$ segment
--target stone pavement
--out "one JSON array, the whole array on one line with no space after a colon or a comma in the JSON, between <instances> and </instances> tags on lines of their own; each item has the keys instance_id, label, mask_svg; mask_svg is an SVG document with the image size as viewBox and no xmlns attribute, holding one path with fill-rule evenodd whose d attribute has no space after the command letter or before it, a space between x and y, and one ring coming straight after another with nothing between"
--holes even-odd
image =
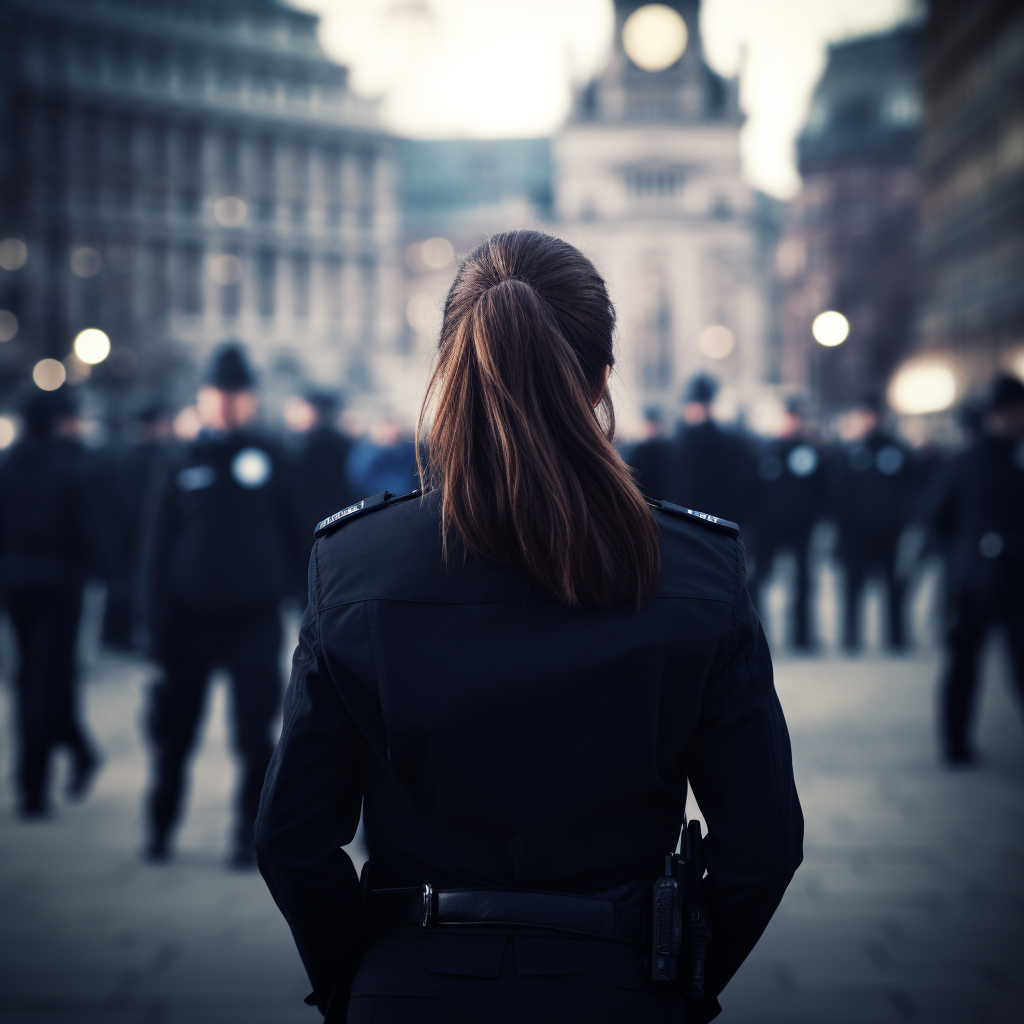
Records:
<instances>
[{"instance_id":1,"label":"stone pavement","mask_svg":"<svg viewBox=\"0 0 1024 1024\"><path fill-rule=\"evenodd\" d=\"M806 858L767 933L722 998L727 1023L738 1024L916 1021L931 1024L1024 1020L1024 729L997 650L988 657L979 738L986 762L977 770L949 773L936 764L933 737L933 686L938 664L936 656L777 659L777 685L791 728L799 787L807 819ZM258 875L227 872L228 809L233 785L224 686L215 689L193 780L188 816L174 864L157 868L139 862L140 806L147 762L138 724L149 668L135 659L97 654L86 641L84 699L89 723L107 759L91 798L79 807L59 802L53 821L28 826L13 819L8 687L0 687L0 1017L3 1024L132 1024L318 1021L320 1015L300 1002L308 987L289 934ZM0 674L9 677L10 652L0 655Z\"/></svg>"}]
</instances>

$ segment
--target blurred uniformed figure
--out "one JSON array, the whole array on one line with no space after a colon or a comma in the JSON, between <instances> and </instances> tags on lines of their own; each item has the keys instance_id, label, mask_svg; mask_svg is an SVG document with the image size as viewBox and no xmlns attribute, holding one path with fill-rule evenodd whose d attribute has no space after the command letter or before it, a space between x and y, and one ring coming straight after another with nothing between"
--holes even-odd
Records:
<instances>
[{"instance_id":1,"label":"blurred uniformed figure","mask_svg":"<svg viewBox=\"0 0 1024 1024\"><path fill-rule=\"evenodd\" d=\"M253 863L252 828L264 775L272 751L271 724L279 708L281 685L278 663L281 635L278 603L294 586L295 569L305 556L299 549L293 490L286 478L286 465L276 445L253 427L258 412L254 378L240 345L226 344L214 355L207 384L198 392L197 408L204 424L199 436L171 461L157 489L150 513L143 558L143 594L152 653L164 670L150 695L148 726L153 743L155 775L147 806L149 858L158 861L169 857L171 835L179 817L185 763L192 749L210 675L217 667L227 668L231 676L236 740L243 763L232 861L240 867Z\"/></svg>"},{"instance_id":2,"label":"blurred uniformed figure","mask_svg":"<svg viewBox=\"0 0 1024 1024\"><path fill-rule=\"evenodd\" d=\"M355 443L348 462L349 480L359 494L372 494L387 490L396 493L404 493L416 485L416 446L411 437L405 435L397 421L389 416L374 424L369 437L362 437Z\"/></svg>"},{"instance_id":3,"label":"blurred uniformed figure","mask_svg":"<svg viewBox=\"0 0 1024 1024\"><path fill-rule=\"evenodd\" d=\"M314 418L311 426L302 434L293 457L296 480L301 489L303 506L302 541L307 547L312 547L314 526L331 513L347 506L359 497L349 481L349 463L354 441L339 429L337 423L341 402L337 394L321 389L306 392L305 401L313 411Z\"/></svg>"},{"instance_id":4,"label":"blurred uniformed figure","mask_svg":"<svg viewBox=\"0 0 1024 1024\"><path fill-rule=\"evenodd\" d=\"M644 436L624 453L626 460L632 469L638 486L644 494L653 497L659 497L668 493L665 483L669 453L667 440L663 435L662 421L663 417L660 409L652 407L644 410Z\"/></svg>"},{"instance_id":5,"label":"blurred uniformed figure","mask_svg":"<svg viewBox=\"0 0 1024 1024\"><path fill-rule=\"evenodd\" d=\"M17 678L19 753L17 779L22 817L44 818L49 812L49 772L53 751L64 746L72 756L69 796L80 798L86 793L98 765L98 757L79 717L76 690L76 646L85 582L90 575L109 575L116 569L112 537L98 502L96 473L75 437L76 408L66 389L51 392L35 391L21 407L25 435L0 462L0 580L17 644L19 660Z\"/></svg>"},{"instance_id":6,"label":"blurred uniformed figure","mask_svg":"<svg viewBox=\"0 0 1024 1024\"><path fill-rule=\"evenodd\" d=\"M109 646L127 650L134 648L133 631L138 618L136 602L142 523L145 503L155 484L157 475L170 454L171 422L166 409L159 401L150 401L141 407L131 421L127 447L119 447L107 457L103 475L106 492L106 502L116 524L122 572L109 583L102 627L102 641Z\"/></svg>"},{"instance_id":7,"label":"blurred uniformed figure","mask_svg":"<svg viewBox=\"0 0 1024 1024\"><path fill-rule=\"evenodd\" d=\"M429 443L428 493L370 497L321 524L309 575L310 601L295 654L282 735L268 772L256 830L261 872L291 927L314 989L309 998L333 1022L379 1019L510 1022L705 1022L719 1010L716 997L756 943L800 860L802 829L785 721L773 688L769 649L744 587L743 555L735 525L643 498L605 431L614 318L603 282L588 259L563 241L530 230L495 235L463 261L446 303L438 364L427 395L437 397ZM665 857L677 848L689 778L709 825L705 848L711 936L698 986L684 956L655 963L651 955L652 887L670 884ZM362 887L343 848L356 832L361 806L369 858ZM680 899L657 931L659 942L684 923ZM687 903L686 923L704 921L703 911Z\"/></svg>"},{"instance_id":8,"label":"blurred uniformed figure","mask_svg":"<svg viewBox=\"0 0 1024 1024\"><path fill-rule=\"evenodd\" d=\"M775 555L788 550L795 556L796 572L791 641L797 649L808 650L813 646L810 612L809 546L813 528L826 512L828 497L828 476L820 446L803 418L801 403L793 398L787 405L782 435L764 446L756 456L751 521L754 570L748 577L748 588L755 603L760 609L763 589L771 574Z\"/></svg>"},{"instance_id":9,"label":"blurred uniformed figure","mask_svg":"<svg viewBox=\"0 0 1024 1024\"><path fill-rule=\"evenodd\" d=\"M907 580L897 570L900 536L909 523L921 489L920 471L908 446L880 425L880 403L869 399L847 415L850 437L834 455L831 494L832 514L838 526L837 556L845 571L845 590L843 644L850 653L860 649L862 642L862 597L870 573L879 573L885 583L888 601L888 643L893 650L905 649L904 606Z\"/></svg>"},{"instance_id":10,"label":"blurred uniformed figure","mask_svg":"<svg viewBox=\"0 0 1024 1024\"><path fill-rule=\"evenodd\" d=\"M718 391L718 382L707 374L698 374L689 383L684 394L683 423L670 448L668 469L662 495L682 505L699 509L745 525L749 517L753 478L752 449L746 438L717 424L712 415L712 406Z\"/></svg>"},{"instance_id":11,"label":"blurred uniformed figure","mask_svg":"<svg viewBox=\"0 0 1024 1024\"><path fill-rule=\"evenodd\" d=\"M948 661L941 688L941 739L944 756L953 765L971 764L975 759L970 734L978 677L978 661L985 639L993 627L1003 627L1009 644L1014 682L1024 700L1024 384L1009 375L994 381L989 405L976 438L941 471L923 499L923 518L946 555L947 645Z\"/></svg>"}]
</instances>

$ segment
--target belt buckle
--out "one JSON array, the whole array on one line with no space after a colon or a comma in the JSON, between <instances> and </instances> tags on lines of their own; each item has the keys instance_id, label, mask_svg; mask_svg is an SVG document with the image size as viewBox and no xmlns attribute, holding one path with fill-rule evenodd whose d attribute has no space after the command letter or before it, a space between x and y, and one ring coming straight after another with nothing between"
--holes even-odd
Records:
<instances>
[{"instance_id":1,"label":"belt buckle","mask_svg":"<svg viewBox=\"0 0 1024 1024\"><path fill-rule=\"evenodd\" d=\"M432 914L433 886L429 883L425 883L423 887L423 909L422 926L427 928Z\"/></svg>"}]
</instances>

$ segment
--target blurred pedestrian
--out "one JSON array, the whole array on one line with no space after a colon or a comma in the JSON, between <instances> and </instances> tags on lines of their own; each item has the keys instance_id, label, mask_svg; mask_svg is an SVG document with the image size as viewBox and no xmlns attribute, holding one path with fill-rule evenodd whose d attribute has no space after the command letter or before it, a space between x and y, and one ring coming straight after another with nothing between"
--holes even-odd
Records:
<instances>
[{"instance_id":1,"label":"blurred pedestrian","mask_svg":"<svg viewBox=\"0 0 1024 1024\"><path fill-rule=\"evenodd\" d=\"M832 462L831 513L838 526L837 556L845 571L843 645L850 654L860 650L862 643L862 600L869 575L880 574L886 588L888 611L888 645L899 652L906 648L905 615L906 578L898 569L900 537L910 521L922 488L921 472L909 447L881 425L881 402L869 396L846 415L845 439Z\"/></svg>"},{"instance_id":2,"label":"blurred pedestrian","mask_svg":"<svg viewBox=\"0 0 1024 1024\"><path fill-rule=\"evenodd\" d=\"M217 667L225 667L231 675L236 742L243 762L232 857L235 867L253 864L252 829L264 775L272 752L271 724L279 708L281 689L279 662L281 635L279 601L294 588L295 574L303 562L293 489L286 476L286 463L277 446L254 427L258 409L255 379L241 346L227 343L214 354L207 383L199 390L197 405L203 424L200 434L171 461L161 480L149 515L143 559L143 592L152 652L164 669L149 698L148 726L154 749L154 778L146 809L148 829L147 857L155 862L167 859L181 804L185 763L192 749L210 675Z\"/></svg>"},{"instance_id":3,"label":"blurred pedestrian","mask_svg":"<svg viewBox=\"0 0 1024 1024\"><path fill-rule=\"evenodd\" d=\"M718 424L713 417L712 406L718 392L718 383L713 377L702 373L691 379L684 393L683 421L671 447L663 497L682 505L710 513L744 525L749 520L753 481L753 450L747 438Z\"/></svg>"},{"instance_id":4,"label":"blurred pedestrian","mask_svg":"<svg viewBox=\"0 0 1024 1024\"><path fill-rule=\"evenodd\" d=\"M293 458L297 483L301 489L303 503L302 542L311 550L313 543L313 530L316 524L328 516L346 507L363 496L354 489L349 479L349 461L353 447L353 440L338 428L338 417L342 405L340 397L336 393L314 388L306 393L305 400L312 411L312 422L299 441Z\"/></svg>"},{"instance_id":5,"label":"blurred pedestrian","mask_svg":"<svg viewBox=\"0 0 1024 1024\"><path fill-rule=\"evenodd\" d=\"M756 459L751 520L753 570L748 577L748 589L763 618L763 589L771 575L776 555L788 551L795 557L795 574L790 641L797 649L807 651L813 648L813 633L810 618L810 542L812 531L827 510L828 478L820 445L804 418L800 401L792 398L787 405L781 436L764 445Z\"/></svg>"},{"instance_id":6,"label":"blurred pedestrian","mask_svg":"<svg viewBox=\"0 0 1024 1024\"><path fill-rule=\"evenodd\" d=\"M390 415L375 423L369 437L365 437L356 442L349 459L349 478L353 488L361 497L386 491L396 494L406 493L416 485L416 449L414 441Z\"/></svg>"},{"instance_id":7,"label":"blurred pedestrian","mask_svg":"<svg viewBox=\"0 0 1024 1024\"><path fill-rule=\"evenodd\" d=\"M123 650L135 649L134 631L138 616L136 593L139 571L139 554L144 505L155 484L157 475L170 455L171 421L166 408L160 401L149 401L140 407L130 422L128 444L115 449L107 458L104 470L107 503L116 523L122 573L109 582L101 635L104 645Z\"/></svg>"},{"instance_id":8,"label":"blurred pedestrian","mask_svg":"<svg viewBox=\"0 0 1024 1024\"><path fill-rule=\"evenodd\" d=\"M18 649L17 698L19 810L25 819L42 818L49 814L49 775L53 752L62 747L71 753L72 765L67 794L73 798L85 797L99 764L99 757L79 717L76 682L76 646L86 579L91 575L111 575L116 568L109 523L103 517L98 500L96 474L76 438L76 406L66 388L51 392L34 391L20 409L26 432L0 463L0 579Z\"/></svg>"},{"instance_id":9,"label":"blurred pedestrian","mask_svg":"<svg viewBox=\"0 0 1024 1024\"><path fill-rule=\"evenodd\" d=\"M937 538L946 556L946 632L947 664L941 683L941 742L943 755L950 765L970 765L977 759L970 738L978 678L978 661L984 642L993 627L1002 627L1009 645L1013 678L1020 697L1024 701L1024 385L1016 377L1002 376L995 381L979 435L942 470L924 498L922 519Z\"/></svg>"},{"instance_id":10,"label":"blurred pedestrian","mask_svg":"<svg viewBox=\"0 0 1024 1024\"><path fill-rule=\"evenodd\" d=\"M666 472L669 455L668 444L663 431L663 412L657 407L650 407L644 410L643 438L625 450L625 459L634 472L634 477L641 492L650 497L659 498L666 495Z\"/></svg>"},{"instance_id":11,"label":"blurred pedestrian","mask_svg":"<svg viewBox=\"0 0 1024 1024\"><path fill-rule=\"evenodd\" d=\"M801 858L802 824L785 721L774 691L768 646L744 587L743 552L734 526L643 498L610 441L613 314L604 283L589 260L562 240L528 230L495 235L462 262L445 305L438 364L426 397L437 397L425 474L430 489L358 506L320 530L310 577L310 604L295 657L283 732L267 776L257 827L260 868L294 936L314 989L309 998L332 1023L389 1016L404 1020L707 1021L718 1012L717 995L759 939ZM692 874L687 911L669 895L681 865L673 857L683 822L688 778L711 827L707 845L707 910ZM362 806L369 856L361 887L343 846L354 837ZM651 940L684 935L688 952L651 957ZM650 927L654 886L670 897L657 903L664 926ZM708 914L713 929L705 966L700 953Z\"/></svg>"}]
</instances>

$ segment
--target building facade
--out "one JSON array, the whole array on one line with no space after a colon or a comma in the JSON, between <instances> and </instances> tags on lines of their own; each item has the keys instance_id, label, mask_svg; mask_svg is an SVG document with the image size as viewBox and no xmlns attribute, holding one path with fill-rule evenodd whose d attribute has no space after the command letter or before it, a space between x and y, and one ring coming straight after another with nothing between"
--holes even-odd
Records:
<instances>
[{"instance_id":1,"label":"building facade","mask_svg":"<svg viewBox=\"0 0 1024 1024\"><path fill-rule=\"evenodd\" d=\"M0 79L3 150L0 159L0 306L16 319L16 335L0 346L0 375L8 389L26 378L40 357L69 360L69 375L85 372L68 354L77 331L96 326L111 336L112 355L93 371L93 383L184 391L195 382L195 367L218 340L237 336L251 347L256 363L281 375L370 391L400 356L399 262L393 143L377 126L374 107L348 90L346 70L325 58L316 39L316 18L270 0L6 0L0 7L7 57Z\"/></svg>"},{"instance_id":2,"label":"building facade","mask_svg":"<svg viewBox=\"0 0 1024 1024\"><path fill-rule=\"evenodd\" d=\"M920 188L917 155L922 104L919 82L923 32L918 28L905 29L830 46L826 68L815 90L808 119L798 141L798 164L804 183L792 202L785 230L777 251L777 268L783 282L781 377L791 389L811 393L826 411L884 395L889 378L913 345L913 321L918 283L915 241ZM816 342L812 333L814 319L826 310L841 313L849 323L849 337L829 348Z\"/></svg>"},{"instance_id":3,"label":"building facade","mask_svg":"<svg viewBox=\"0 0 1024 1024\"><path fill-rule=\"evenodd\" d=\"M753 191L741 180L737 83L716 76L702 59L698 0L679 0L662 6L661 11L632 0L616 0L616 28L612 59L604 72L581 92L570 120L552 142L555 229L591 256L609 284L619 318L616 399L626 433L635 432L645 407L657 407L672 414L686 380L698 370L711 371L725 386L726 395L748 400L765 378L763 279L758 258ZM667 19L663 6L675 11L685 27L681 32ZM675 51L664 46L665 36L675 34Z\"/></svg>"},{"instance_id":4,"label":"building facade","mask_svg":"<svg viewBox=\"0 0 1024 1024\"><path fill-rule=\"evenodd\" d=\"M918 348L952 364L962 393L980 392L996 369L1011 369L1024 376L1024 75L1024 6L1005 0L932 0L926 36L925 81L926 108L922 144L922 186L920 251L923 270L921 300L917 322Z\"/></svg>"}]
</instances>

